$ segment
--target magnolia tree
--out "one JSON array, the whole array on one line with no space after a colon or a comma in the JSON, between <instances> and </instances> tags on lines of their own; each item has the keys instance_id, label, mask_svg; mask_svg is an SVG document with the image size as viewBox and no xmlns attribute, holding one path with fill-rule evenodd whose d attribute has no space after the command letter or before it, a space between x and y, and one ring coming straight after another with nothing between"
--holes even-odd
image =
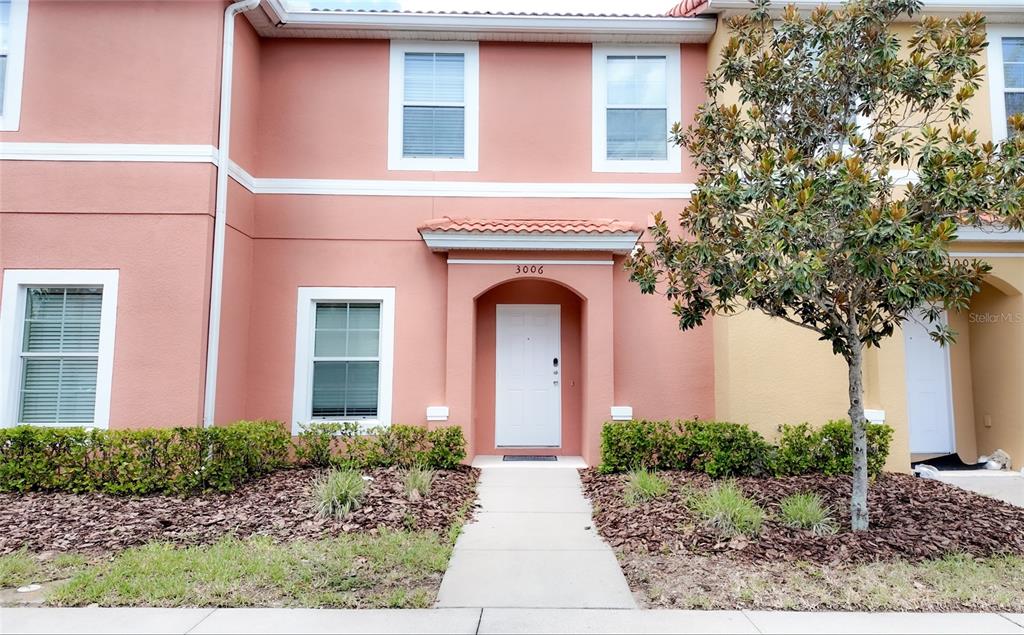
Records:
<instances>
[{"instance_id":1,"label":"magnolia tree","mask_svg":"<svg viewBox=\"0 0 1024 635\"><path fill-rule=\"evenodd\" d=\"M979 142L978 133L968 128L970 100L979 87L986 36L983 16L969 14L956 19L921 18L904 42L891 29L895 21L917 15L921 0L854 0L836 9L821 7L806 15L789 6L780 16L769 14L768 0L754 0L751 12L728 20L731 35L717 68L704 80L708 98L689 127L673 126L672 139L689 153L700 172L696 188L674 232L659 212L652 230L653 245L639 248L626 265L643 292L666 294L683 330L699 327L710 316L751 308L818 334L848 365L849 417L852 423L854 455L851 524L854 530L867 529L867 448L862 376L864 347L877 346L905 321L919 315L930 324L931 337L945 346L956 338L941 316L945 310L964 310L990 267L979 260L953 258L948 250L960 226L1021 229L1024 194L1024 135L1014 134L1004 143ZM1011 120L1011 129L1020 133L1024 120Z\"/></svg>"}]
</instances>

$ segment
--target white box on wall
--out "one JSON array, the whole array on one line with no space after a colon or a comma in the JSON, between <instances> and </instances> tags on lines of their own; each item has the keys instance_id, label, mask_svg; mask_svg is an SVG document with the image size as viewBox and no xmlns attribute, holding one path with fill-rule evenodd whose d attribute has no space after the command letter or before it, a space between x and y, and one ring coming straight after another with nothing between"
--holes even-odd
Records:
<instances>
[{"instance_id":1,"label":"white box on wall","mask_svg":"<svg viewBox=\"0 0 1024 635\"><path fill-rule=\"evenodd\" d=\"M449 408L446 406L428 406L426 409L426 421L447 421L449 417Z\"/></svg>"},{"instance_id":2,"label":"white box on wall","mask_svg":"<svg viewBox=\"0 0 1024 635\"><path fill-rule=\"evenodd\" d=\"M612 420L620 421L621 420L629 420L633 419L633 410L631 406L612 406L610 412Z\"/></svg>"}]
</instances>

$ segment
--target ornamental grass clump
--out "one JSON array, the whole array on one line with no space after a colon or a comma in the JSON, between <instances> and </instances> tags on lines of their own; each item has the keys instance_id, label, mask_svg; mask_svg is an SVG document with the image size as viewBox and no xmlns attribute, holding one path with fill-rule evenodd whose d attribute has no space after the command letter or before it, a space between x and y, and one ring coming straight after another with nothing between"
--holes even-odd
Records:
<instances>
[{"instance_id":1,"label":"ornamental grass clump","mask_svg":"<svg viewBox=\"0 0 1024 635\"><path fill-rule=\"evenodd\" d=\"M435 470L414 467L406 471L404 478L404 486L406 495L410 501L418 501L427 496L430 492L435 475Z\"/></svg>"},{"instance_id":2,"label":"ornamental grass clump","mask_svg":"<svg viewBox=\"0 0 1024 635\"><path fill-rule=\"evenodd\" d=\"M331 518L342 518L360 506L365 490L365 481L359 472L352 470L331 470L314 481L312 491L313 501L318 514L322 517Z\"/></svg>"},{"instance_id":3,"label":"ornamental grass clump","mask_svg":"<svg viewBox=\"0 0 1024 635\"><path fill-rule=\"evenodd\" d=\"M837 530L836 524L832 518L829 510L824 504L820 496L812 493L800 493L785 497L780 503L782 522L789 527L809 530L817 536L834 534Z\"/></svg>"},{"instance_id":4,"label":"ornamental grass clump","mask_svg":"<svg viewBox=\"0 0 1024 635\"><path fill-rule=\"evenodd\" d=\"M652 500L667 493L669 489L668 483L654 472L644 469L638 469L630 471L625 488L624 499L627 505L633 505Z\"/></svg>"},{"instance_id":5,"label":"ornamental grass clump","mask_svg":"<svg viewBox=\"0 0 1024 635\"><path fill-rule=\"evenodd\" d=\"M694 495L689 502L691 509L704 520L706 524L725 536L730 537L739 535L754 536L760 532L764 518L764 510L748 497L733 483L724 483L713 486L705 492Z\"/></svg>"}]
</instances>

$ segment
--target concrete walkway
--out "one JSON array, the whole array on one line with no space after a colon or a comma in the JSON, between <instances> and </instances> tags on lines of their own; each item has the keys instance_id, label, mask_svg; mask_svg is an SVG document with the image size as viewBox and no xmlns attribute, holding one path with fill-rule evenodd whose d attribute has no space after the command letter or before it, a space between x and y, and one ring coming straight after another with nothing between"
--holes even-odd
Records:
<instances>
[{"instance_id":1,"label":"concrete walkway","mask_svg":"<svg viewBox=\"0 0 1024 635\"><path fill-rule=\"evenodd\" d=\"M828 634L865 633L947 633L1024 634L1024 614L850 613L814 613L735 611L528 609L335 610L323 609L160 609L132 608L0 608L0 631L3 635L49 633L153 633L184 634L413 633L493 634L504 633L805 633Z\"/></svg>"},{"instance_id":2,"label":"concrete walkway","mask_svg":"<svg viewBox=\"0 0 1024 635\"><path fill-rule=\"evenodd\" d=\"M456 543L453 555L439 591L436 607L585 608L635 608L636 604L611 548L601 539L592 525L590 504L584 497L577 469L583 462L561 459L557 462L503 463L499 457L479 457L473 464L483 469L478 488L480 507Z\"/></svg>"}]
</instances>

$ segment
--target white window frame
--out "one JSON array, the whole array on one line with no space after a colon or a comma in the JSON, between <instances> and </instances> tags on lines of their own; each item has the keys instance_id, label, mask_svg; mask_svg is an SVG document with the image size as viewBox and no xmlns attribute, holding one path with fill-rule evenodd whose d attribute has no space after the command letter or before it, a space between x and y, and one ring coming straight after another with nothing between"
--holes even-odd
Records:
<instances>
[{"instance_id":1,"label":"white window frame","mask_svg":"<svg viewBox=\"0 0 1024 635\"><path fill-rule=\"evenodd\" d=\"M1024 24L1020 25L987 25L987 34L988 69L990 92L990 105L992 121L992 132L993 140L997 142L1005 140L1008 136L1007 117L1005 103L1005 92L1006 92L1003 61L1002 39L1008 37L1019 37L1024 38Z\"/></svg>"},{"instance_id":2,"label":"white window frame","mask_svg":"<svg viewBox=\"0 0 1024 635\"><path fill-rule=\"evenodd\" d=\"M83 427L105 428L109 425L119 274L119 270L47 270L9 269L4 271L2 304L0 304L0 377L5 378L0 384L0 428L18 424L23 363L21 353L28 287L102 287L100 326L98 348L96 397L94 420L91 424L74 423L62 424L31 424L55 427Z\"/></svg>"},{"instance_id":3,"label":"white window frame","mask_svg":"<svg viewBox=\"0 0 1024 635\"><path fill-rule=\"evenodd\" d=\"M664 56L666 60L666 76L667 122L670 127L674 122L681 122L681 81L680 46L642 46L594 44L592 55L592 171L614 173L681 173L681 149L672 145L668 140L668 130L666 130L666 159L648 160L608 160L607 155L607 65L609 56Z\"/></svg>"},{"instance_id":4,"label":"white window frame","mask_svg":"<svg viewBox=\"0 0 1024 635\"><path fill-rule=\"evenodd\" d=\"M479 44L473 42L391 41L390 47L388 143L388 170L453 171L478 172L479 138ZM405 53L462 53L464 57L464 153L462 158L428 157L403 157Z\"/></svg>"},{"instance_id":5,"label":"white window frame","mask_svg":"<svg viewBox=\"0 0 1024 635\"><path fill-rule=\"evenodd\" d=\"M10 25L11 31L4 82L4 95L3 102L0 106L0 131L18 131L20 124L20 115L27 31L28 5L29 0L11 0Z\"/></svg>"},{"instance_id":6,"label":"white window frame","mask_svg":"<svg viewBox=\"0 0 1024 635\"><path fill-rule=\"evenodd\" d=\"M312 421L330 421L335 422L356 421L364 431L377 427L391 425L394 354L395 294L394 287L298 287L292 426L293 435L301 432L302 426ZM374 419L328 419L312 417L313 360L316 312L315 307L318 302L376 302L380 304L380 337L378 395L378 416Z\"/></svg>"}]
</instances>

